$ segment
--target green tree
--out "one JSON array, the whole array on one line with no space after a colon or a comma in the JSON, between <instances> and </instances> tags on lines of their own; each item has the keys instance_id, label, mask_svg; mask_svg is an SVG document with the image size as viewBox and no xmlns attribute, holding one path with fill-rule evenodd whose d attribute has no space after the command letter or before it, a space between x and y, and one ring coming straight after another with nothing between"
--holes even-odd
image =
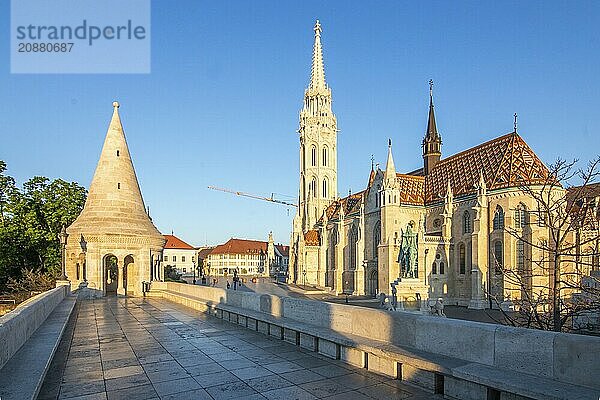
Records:
<instances>
[{"instance_id":1,"label":"green tree","mask_svg":"<svg viewBox=\"0 0 600 400\"><path fill-rule=\"evenodd\" d=\"M87 193L86 189L74 182L67 182L61 179L50 180L44 177L34 177L24 183L21 190L17 187L13 178L5 174L7 164L0 160L0 289L5 285L9 278L20 279L24 270L32 270L55 275L60 271L60 247L57 236L63 225L67 226L73 222L84 206Z\"/></svg>"}]
</instances>

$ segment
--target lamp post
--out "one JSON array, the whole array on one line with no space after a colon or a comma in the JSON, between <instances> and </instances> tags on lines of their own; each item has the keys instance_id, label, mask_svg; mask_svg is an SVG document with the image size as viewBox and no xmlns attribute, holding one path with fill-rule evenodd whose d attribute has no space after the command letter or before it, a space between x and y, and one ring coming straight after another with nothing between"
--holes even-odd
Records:
<instances>
[{"instance_id":1,"label":"lamp post","mask_svg":"<svg viewBox=\"0 0 600 400\"><path fill-rule=\"evenodd\" d=\"M65 281L69 279L66 275L65 266L65 249L67 241L68 235L66 231L66 227L63 225L61 230L58 236L60 242L61 248L61 275L59 279L60 280Z\"/></svg>"},{"instance_id":2,"label":"lamp post","mask_svg":"<svg viewBox=\"0 0 600 400\"><path fill-rule=\"evenodd\" d=\"M193 258L192 262L193 264L193 284L196 285L196 262Z\"/></svg>"}]
</instances>

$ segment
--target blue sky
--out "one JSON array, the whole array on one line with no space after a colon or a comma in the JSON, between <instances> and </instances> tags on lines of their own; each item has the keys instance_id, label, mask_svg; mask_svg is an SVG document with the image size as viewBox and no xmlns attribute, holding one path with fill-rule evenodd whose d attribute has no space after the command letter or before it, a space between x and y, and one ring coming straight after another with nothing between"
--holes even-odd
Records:
<instances>
[{"instance_id":1,"label":"blue sky","mask_svg":"<svg viewBox=\"0 0 600 400\"><path fill-rule=\"evenodd\" d=\"M121 116L144 197L159 230L175 234L195 245L220 243L233 236L265 240L271 229L277 241L288 243L294 209L268 203L207 190L209 184L268 196L273 192L295 198L298 188L298 114L309 78L314 19L322 22L326 79L333 92L333 107L338 119L338 177L340 194L361 190L367 182L371 155L384 164L388 137L393 138L395 163L399 172L417 169L422 163L420 144L427 124L428 80L433 78L438 128L442 135L447 156L512 130L513 112L519 113L519 132L546 163L560 157L587 161L598 154L600 42L600 2L449 2L439 1L399 2L250 1L211 2L194 0L152 1L152 74L142 75L11 75L9 61L9 1L0 2L0 160L8 162L9 173L21 183L33 174L90 184L115 99L121 103Z\"/></svg>"}]
</instances>

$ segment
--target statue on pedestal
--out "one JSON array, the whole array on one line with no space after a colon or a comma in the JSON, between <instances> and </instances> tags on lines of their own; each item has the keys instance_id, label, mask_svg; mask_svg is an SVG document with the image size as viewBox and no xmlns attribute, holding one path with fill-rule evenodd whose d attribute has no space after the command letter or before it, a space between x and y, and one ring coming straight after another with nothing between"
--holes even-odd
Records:
<instances>
[{"instance_id":1,"label":"statue on pedestal","mask_svg":"<svg viewBox=\"0 0 600 400\"><path fill-rule=\"evenodd\" d=\"M398 263L400 264L402 278L418 278L418 267L417 258L418 254L417 233L413 231L415 224L413 220L407 225L406 231L402 231L400 251L398 259Z\"/></svg>"}]
</instances>

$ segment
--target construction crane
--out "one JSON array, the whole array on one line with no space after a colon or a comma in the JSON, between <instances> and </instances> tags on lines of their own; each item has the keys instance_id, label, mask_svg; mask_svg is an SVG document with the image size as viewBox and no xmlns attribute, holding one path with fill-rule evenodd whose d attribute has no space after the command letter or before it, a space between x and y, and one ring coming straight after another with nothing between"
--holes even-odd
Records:
<instances>
[{"instance_id":1,"label":"construction crane","mask_svg":"<svg viewBox=\"0 0 600 400\"><path fill-rule=\"evenodd\" d=\"M233 190L222 188L212 186L208 186L209 189L220 191L233 194L240 196L247 197L259 200L267 201L275 203L289 206L298 207L298 205L284 201L275 199L274 197L274 193L271 194L271 197L266 197Z\"/></svg>"}]
</instances>

